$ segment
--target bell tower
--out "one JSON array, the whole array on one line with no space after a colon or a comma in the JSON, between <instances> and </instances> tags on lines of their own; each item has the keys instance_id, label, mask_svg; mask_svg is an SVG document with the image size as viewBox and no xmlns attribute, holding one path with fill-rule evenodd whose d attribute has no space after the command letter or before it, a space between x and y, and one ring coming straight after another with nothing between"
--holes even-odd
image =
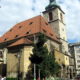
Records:
<instances>
[{"instance_id":1,"label":"bell tower","mask_svg":"<svg viewBox=\"0 0 80 80\"><path fill-rule=\"evenodd\" d=\"M43 11L43 15L48 21L48 22L51 26L54 31L62 43L62 52L66 53L67 55L68 53L68 45L67 40L66 29L64 17L65 13L64 12L61 8L57 3L56 0L49 0L49 5L46 7L44 13Z\"/></svg>"}]
</instances>

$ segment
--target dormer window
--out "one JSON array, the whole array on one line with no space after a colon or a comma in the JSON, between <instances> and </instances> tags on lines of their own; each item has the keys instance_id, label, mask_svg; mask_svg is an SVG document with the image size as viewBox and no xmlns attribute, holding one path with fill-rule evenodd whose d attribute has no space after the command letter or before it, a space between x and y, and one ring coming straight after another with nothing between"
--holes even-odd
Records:
<instances>
[{"instance_id":1,"label":"dormer window","mask_svg":"<svg viewBox=\"0 0 80 80\"><path fill-rule=\"evenodd\" d=\"M26 34L29 34L29 32L26 32Z\"/></svg>"},{"instance_id":2,"label":"dormer window","mask_svg":"<svg viewBox=\"0 0 80 80\"><path fill-rule=\"evenodd\" d=\"M51 12L49 12L49 21L52 21L53 19L53 13Z\"/></svg>"},{"instance_id":3,"label":"dormer window","mask_svg":"<svg viewBox=\"0 0 80 80\"><path fill-rule=\"evenodd\" d=\"M51 36L54 36L52 35L54 34L50 33Z\"/></svg>"},{"instance_id":4,"label":"dormer window","mask_svg":"<svg viewBox=\"0 0 80 80\"><path fill-rule=\"evenodd\" d=\"M30 22L29 25L33 24L33 22Z\"/></svg>"},{"instance_id":5,"label":"dormer window","mask_svg":"<svg viewBox=\"0 0 80 80\"><path fill-rule=\"evenodd\" d=\"M49 25L47 24L49 23L45 22L46 25Z\"/></svg>"},{"instance_id":6,"label":"dormer window","mask_svg":"<svg viewBox=\"0 0 80 80\"><path fill-rule=\"evenodd\" d=\"M10 29L10 33L12 30L13 29Z\"/></svg>"},{"instance_id":7,"label":"dormer window","mask_svg":"<svg viewBox=\"0 0 80 80\"><path fill-rule=\"evenodd\" d=\"M19 26L20 29L22 26Z\"/></svg>"},{"instance_id":8,"label":"dormer window","mask_svg":"<svg viewBox=\"0 0 80 80\"><path fill-rule=\"evenodd\" d=\"M15 38L16 38L20 35L16 35Z\"/></svg>"},{"instance_id":9,"label":"dormer window","mask_svg":"<svg viewBox=\"0 0 80 80\"><path fill-rule=\"evenodd\" d=\"M6 38L3 40L6 41L8 39Z\"/></svg>"},{"instance_id":10,"label":"dormer window","mask_svg":"<svg viewBox=\"0 0 80 80\"><path fill-rule=\"evenodd\" d=\"M32 31L31 30L27 32L25 33L28 34Z\"/></svg>"},{"instance_id":11,"label":"dormer window","mask_svg":"<svg viewBox=\"0 0 80 80\"><path fill-rule=\"evenodd\" d=\"M46 34L47 31L43 29L43 30Z\"/></svg>"}]
</instances>

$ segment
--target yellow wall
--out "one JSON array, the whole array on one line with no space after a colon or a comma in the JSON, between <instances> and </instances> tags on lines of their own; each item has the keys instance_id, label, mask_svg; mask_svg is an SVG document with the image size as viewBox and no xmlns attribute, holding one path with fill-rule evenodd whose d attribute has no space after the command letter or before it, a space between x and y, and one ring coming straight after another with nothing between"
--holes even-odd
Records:
<instances>
[{"instance_id":1,"label":"yellow wall","mask_svg":"<svg viewBox=\"0 0 80 80\"><path fill-rule=\"evenodd\" d=\"M55 50L55 58L56 60L59 64L63 64L67 66L69 65L69 57L68 56L64 54L59 52L60 51Z\"/></svg>"},{"instance_id":2,"label":"yellow wall","mask_svg":"<svg viewBox=\"0 0 80 80\"><path fill-rule=\"evenodd\" d=\"M21 53L20 64L20 72L23 72L23 76L25 77L27 71L28 71L30 63L29 56L30 58L30 54L32 54L32 47L30 46L25 46L22 50L21 48L21 52L20 55ZM8 53L7 56L7 77L17 77L18 65L19 61L18 63L18 58L16 57L17 53Z\"/></svg>"},{"instance_id":3,"label":"yellow wall","mask_svg":"<svg viewBox=\"0 0 80 80\"><path fill-rule=\"evenodd\" d=\"M10 77L16 77L17 73L18 65L17 67L18 61L18 60L15 55L16 55L16 53L14 54L8 53L7 56L7 76Z\"/></svg>"},{"instance_id":4,"label":"yellow wall","mask_svg":"<svg viewBox=\"0 0 80 80\"><path fill-rule=\"evenodd\" d=\"M30 67L29 67L31 63L29 59L30 55L31 53L32 55L32 51L33 47L29 46L25 46L21 51L23 51L21 53L20 66L20 72L23 72L23 77L25 77L27 72L28 72L29 69L30 71ZM15 55L18 53L8 53L7 56L7 76L10 77L17 77L18 63L18 59ZM69 57L65 55L64 54L59 52L60 51L55 50L55 56L56 60L59 64L63 64L67 66L69 65Z\"/></svg>"},{"instance_id":5,"label":"yellow wall","mask_svg":"<svg viewBox=\"0 0 80 80\"><path fill-rule=\"evenodd\" d=\"M55 53L55 58L56 58L56 60L59 64L64 64L64 65L69 66L69 56L65 55L64 53L62 53L59 51L59 46L61 45L57 43L50 40L48 40L46 43L45 46L47 46L48 50L51 51L51 49L54 50L54 53ZM52 47L51 45L53 45ZM55 43L55 44L54 44ZM50 46L51 46L51 47ZM54 48L55 47L55 48Z\"/></svg>"},{"instance_id":6,"label":"yellow wall","mask_svg":"<svg viewBox=\"0 0 80 80\"><path fill-rule=\"evenodd\" d=\"M30 65L31 63L29 59L30 55L31 53L32 55L32 51L33 47L29 46L25 46L24 49L24 66L23 64L24 68L24 78L26 74L26 71L27 73L29 69L30 71Z\"/></svg>"}]
</instances>

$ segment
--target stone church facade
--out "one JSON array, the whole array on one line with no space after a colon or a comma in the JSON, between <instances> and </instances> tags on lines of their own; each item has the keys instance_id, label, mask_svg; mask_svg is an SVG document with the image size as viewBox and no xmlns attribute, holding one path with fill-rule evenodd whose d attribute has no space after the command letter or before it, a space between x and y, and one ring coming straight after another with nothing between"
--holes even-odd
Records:
<instances>
[{"instance_id":1,"label":"stone church facade","mask_svg":"<svg viewBox=\"0 0 80 80\"><path fill-rule=\"evenodd\" d=\"M3 50L3 53L5 57L4 58L4 64L7 64L6 68L7 72L7 77L12 78L10 77L16 78L20 74L22 79L23 79L27 76L26 75L30 69L30 67L29 67L31 63L29 59L30 55L30 54L34 54L32 52L33 47L33 43L36 36L36 40L37 38L40 33L43 33L46 37L47 35L47 40L48 40L45 45L47 45L49 51L53 51L54 50L55 57L56 61L60 64L62 68L61 69L61 73L60 71L59 77L66 78L73 78L74 74L74 61L73 56L72 58L68 51L68 45L66 33L64 18L64 14L65 14L60 7L61 6L58 6L55 0L50 0L50 2L48 6L47 6L45 11L43 12L43 16L37 16L28 20L22 22L17 24L1 37L0 38L0 49Z\"/></svg>"}]
</instances>

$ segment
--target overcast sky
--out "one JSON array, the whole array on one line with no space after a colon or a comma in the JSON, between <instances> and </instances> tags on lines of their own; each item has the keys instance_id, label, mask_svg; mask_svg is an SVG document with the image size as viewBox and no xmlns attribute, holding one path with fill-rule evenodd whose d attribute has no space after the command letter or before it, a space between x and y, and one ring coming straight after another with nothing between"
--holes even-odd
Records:
<instances>
[{"instance_id":1,"label":"overcast sky","mask_svg":"<svg viewBox=\"0 0 80 80\"><path fill-rule=\"evenodd\" d=\"M0 35L2 35L14 25L17 23L18 23L24 20L28 19L37 15L40 15L42 11L46 10L45 9L45 6L48 5L49 1L50 0L0 0L0 7L1 5L0 12ZM65 13L65 18L67 33L69 43L70 42L76 42L78 41L79 43L80 39L80 0L57 0L58 4L60 4L60 5L62 9L66 14Z\"/></svg>"}]
</instances>

